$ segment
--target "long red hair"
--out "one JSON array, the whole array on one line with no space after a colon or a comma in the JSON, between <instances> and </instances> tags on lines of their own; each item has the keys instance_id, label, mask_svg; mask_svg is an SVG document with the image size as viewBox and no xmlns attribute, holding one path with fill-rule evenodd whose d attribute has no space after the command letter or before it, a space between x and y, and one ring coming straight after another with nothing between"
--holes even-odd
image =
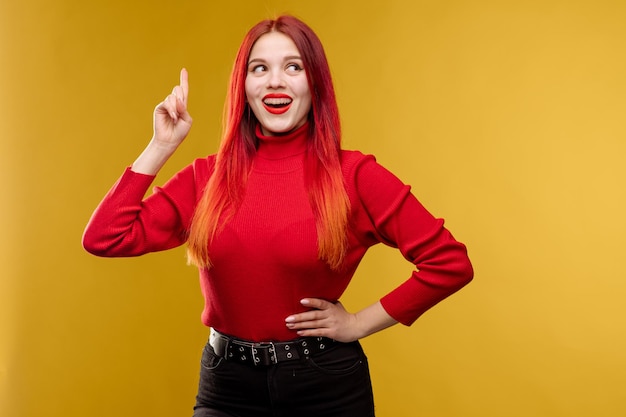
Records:
<instances>
[{"instance_id":1,"label":"long red hair","mask_svg":"<svg viewBox=\"0 0 626 417\"><path fill-rule=\"evenodd\" d=\"M292 39L301 55L312 97L312 105L309 117L310 136L305 161L305 181L311 206L315 217L318 240L318 256L334 269L341 267L346 251L349 204L340 164L340 149L341 133L338 109L329 66L320 40L310 27L293 16L284 15L274 20L265 20L252 27L243 40L234 63L225 105L223 137L216 158L215 170L209 181L197 206L190 227L188 242L188 261L202 268L211 266L209 244L238 207L246 187L247 179L256 149L255 127L259 123L246 102L245 83L250 52L255 43L262 35L274 31L281 32Z\"/></svg>"}]
</instances>

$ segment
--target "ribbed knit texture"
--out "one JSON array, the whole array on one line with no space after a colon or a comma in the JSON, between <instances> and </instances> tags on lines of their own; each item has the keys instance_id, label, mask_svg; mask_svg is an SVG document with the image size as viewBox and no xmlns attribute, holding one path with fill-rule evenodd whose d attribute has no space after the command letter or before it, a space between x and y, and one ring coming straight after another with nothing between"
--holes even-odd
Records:
<instances>
[{"instance_id":1,"label":"ribbed knit texture","mask_svg":"<svg viewBox=\"0 0 626 417\"><path fill-rule=\"evenodd\" d=\"M408 326L428 309L469 282L474 274L464 245L456 241L443 225L443 220L433 217L410 192L410 188L377 163L374 158L355 151L342 151L342 167L351 204L349 247L344 268L335 272L317 258L317 243L315 223L303 181L303 166L308 130L306 125L291 134L277 137L266 137L258 134L259 146L241 206L209 248L213 268L200 271L200 286L205 299L202 322L224 333L254 341L282 341L297 338L296 333L286 328L284 320L287 316L304 310L299 301L307 296L336 301L341 297L361 259L369 247L380 242L397 247L409 261L416 265L416 270L409 278L379 277L401 283L396 289L381 298L382 305L392 317ZM82 244L91 253L101 256L136 256L144 253L167 249L184 243L195 205L214 168L214 155L193 162L142 202L143 197L153 178L127 169L97 208L85 231ZM377 300L373 293L371 303Z\"/></svg>"}]
</instances>

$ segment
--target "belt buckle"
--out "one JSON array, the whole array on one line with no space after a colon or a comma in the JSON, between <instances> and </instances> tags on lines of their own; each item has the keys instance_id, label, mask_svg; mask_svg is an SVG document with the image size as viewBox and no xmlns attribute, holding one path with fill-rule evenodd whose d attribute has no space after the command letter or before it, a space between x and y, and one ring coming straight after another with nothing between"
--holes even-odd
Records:
<instances>
[{"instance_id":1,"label":"belt buckle","mask_svg":"<svg viewBox=\"0 0 626 417\"><path fill-rule=\"evenodd\" d=\"M253 345L251 351L254 365L257 366L260 364L261 358L257 354L257 348L267 348L270 353L270 359L272 364L276 364L278 361L276 353L276 349L273 342L263 342L261 343L257 343Z\"/></svg>"}]
</instances>

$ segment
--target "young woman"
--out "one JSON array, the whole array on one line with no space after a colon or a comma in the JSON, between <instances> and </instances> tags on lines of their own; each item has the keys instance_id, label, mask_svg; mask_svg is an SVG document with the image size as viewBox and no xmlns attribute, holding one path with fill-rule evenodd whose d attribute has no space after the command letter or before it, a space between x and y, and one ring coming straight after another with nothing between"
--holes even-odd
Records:
<instances>
[{"instance_id":1,"label":"young woman","mask_svg":"<svg viewBox=\"0 0 626 417\"><path fill-rule=\"evenodd\" d=\"M374 157L341 149L339 116L328 64L320 40L308 26L290 15L257 23L244 39L234 64L226 106L224 134L218 154L195 160L147 198L142 199L158 171L186 137L193 122L187 110L189 89L187 71L181 71L180 83L154 111L154 135L144 151L124 173L95 210L82 239L87 251L100 256L134 256L188 244L188 260L198 266L202 293L206 302L201 320L212 330L202 358L195 416L335 416L339 417L374 416L373 398L367 361L358 340L399 322L409 326L429 308L467 284L474 274L464 245L455 240L440 220L432 216L411 193L410 188L375 161ZM407 280L377 302L353 314L345 310L339 300L367 249L380 242L395 247L417 268Z\"/></svg>"}]
</instances>

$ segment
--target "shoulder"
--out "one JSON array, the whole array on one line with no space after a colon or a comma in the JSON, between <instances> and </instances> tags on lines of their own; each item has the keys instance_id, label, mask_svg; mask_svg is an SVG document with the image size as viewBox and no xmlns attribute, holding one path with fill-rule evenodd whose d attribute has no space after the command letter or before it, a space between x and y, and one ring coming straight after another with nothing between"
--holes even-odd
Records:
<instances>
[{"instance_id":1,"label":"shoulder","mask_svg":"<svg viewBox=\"0 0 626 417\"><path fill-rule=\"evenodd\" d=\"M190 176L196 179L196 181L200 181L203 179L208 179L212 174L215 168L216 162L215 154L200 158L197 158L191 163L177 173L176 176L182 176L186 177Z\"/></svg>"},{"instance_id":2,"label":"shoulder","mask_svg":"<svg viewBox=\"0 0 626 417\"><path fill-rule=\"evenodd\" d=\"M215 169L216 163L216 155L210 155L205 157L195 159L190 166L193 170L197 178L203 177L207 178L211 176Z\"/></svg>"},{"instance_id":3,"label":"shoulder","mask_svg":"<svg viewBox=\"0 0 626 417\"><path fill-rule=\"evenodd\" d=\"M342 150L341 159L342 170L348 184L352 182L371 185L376 184L383 185L391 183L401 183L400 179L377 161L375 156L370 154L365 154L359 151L353 150Z\"/></svg>"},{"instance_id":4,"label":"shoulder","mask_svg":"<svg viewBox=\"0 0 626 417\"><path fill-rule=\"evenodd\" d=\"M177 188L188 189L191 187L195 187L202 190L215 170L215 155L211 155L206 157L196 159L178 172L168 180L164 187L164 188L169 189Z\"/></svg>"},{"instance_id":5,"label":"shoulder","mask_svg":"<svg viewBox=\"0 0 626 417\"><path fill-rule=\"evenodd\" d=\"M356 150L347 150L341 149L340 155L342 166L347 165L352 165L357 162L366 159L375 159L374 155L365 154L360 151Z\"/></svg>"},{"instance_id":6,"label":"shoulder","mask_svg":"<svg viewBox=\"0 0 626 417\"><path fill-rule=\"evenodd\" d=\"M363 165L377 164L376 159L373 155L369 154L365 154L359 151L355 150L342 150L340 155L341 163L342 170L345 177L350 177L354 175Z\"/></svg>"},{"instance_id":7,"label":"shoulder","mask_svg":"<svg viewBox=\"0 0 626 417\"><path fill-rule=\"evenodd\" d=\"M369 213L383 218L388 214L389 210L396 207L411 194L411 187L403 182L392 172L377 162L376 158L372 155L362 153L358 151L343 151L342 156L342 166L346 190L354 209L361 207Z\"/></svg>"}]
</instances>

